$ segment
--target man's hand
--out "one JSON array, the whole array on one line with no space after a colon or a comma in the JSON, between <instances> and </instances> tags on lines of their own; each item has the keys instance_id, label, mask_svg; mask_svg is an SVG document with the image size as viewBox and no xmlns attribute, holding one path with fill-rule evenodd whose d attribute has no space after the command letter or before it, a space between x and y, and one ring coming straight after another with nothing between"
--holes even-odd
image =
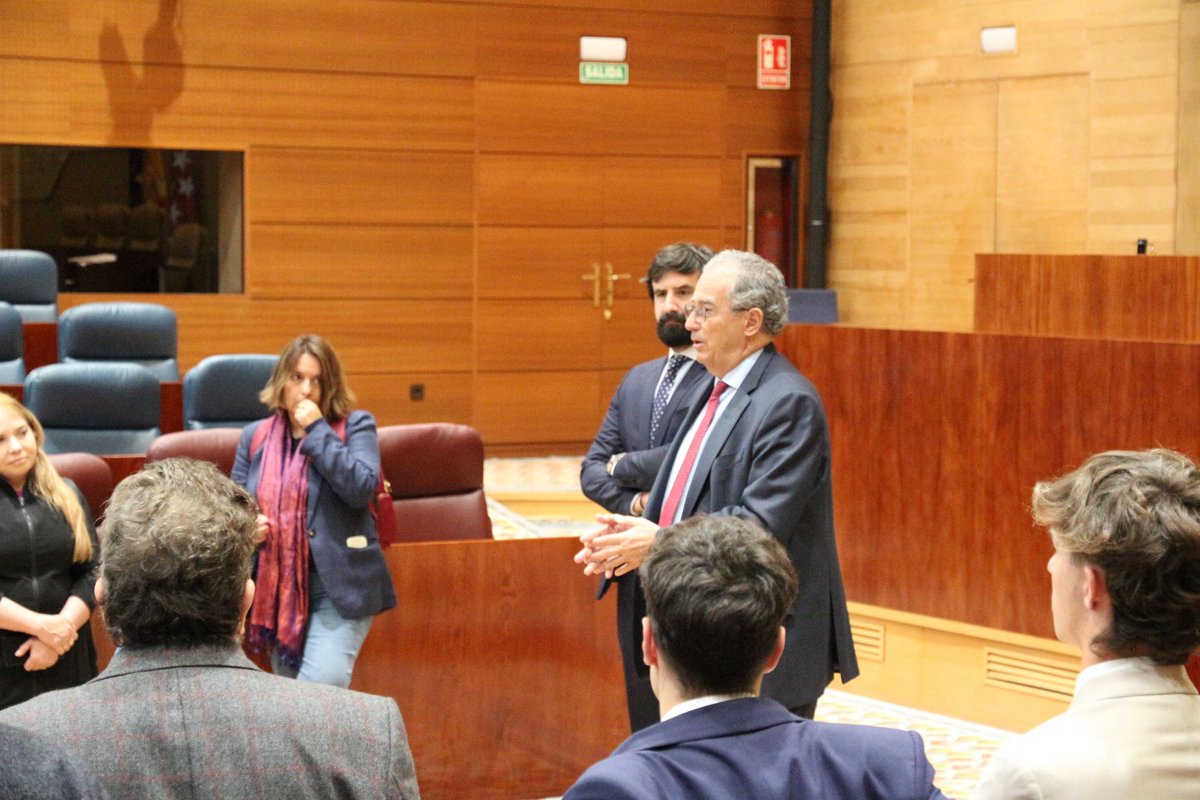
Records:
<instances>
[{"instance_id":1,"label":"man's hand","mask_svg":"<svg viewBox=\"0 0 1200 800\"><path fill-rule=\"evenodd\" d=\"M628 515L600 514L596 518L603 528L583 534L580 539L584 546L574 557L575 562L584 565L584 575L604 573L606 577L621 576L639 568L658 531L658 526L650 521Z\"/></svg>"}]
</instances>

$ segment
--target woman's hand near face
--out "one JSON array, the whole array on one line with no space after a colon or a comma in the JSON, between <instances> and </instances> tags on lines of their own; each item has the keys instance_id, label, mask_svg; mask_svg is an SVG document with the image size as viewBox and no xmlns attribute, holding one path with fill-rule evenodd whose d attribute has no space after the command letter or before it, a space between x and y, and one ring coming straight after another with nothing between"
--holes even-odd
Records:
<instances>
[{"instance_id":1,"label":"woman's hand near face","mask_svg":"<svg viewBox=\"0 0 1200 800\"><path fill-rule=\"evenodd\" d=\"M294 424L303 430L313 423L322 418L322 414L318 405L310 399L303 399L298 402L292 412L292 419Z\"/></svg>"}]
</instances>

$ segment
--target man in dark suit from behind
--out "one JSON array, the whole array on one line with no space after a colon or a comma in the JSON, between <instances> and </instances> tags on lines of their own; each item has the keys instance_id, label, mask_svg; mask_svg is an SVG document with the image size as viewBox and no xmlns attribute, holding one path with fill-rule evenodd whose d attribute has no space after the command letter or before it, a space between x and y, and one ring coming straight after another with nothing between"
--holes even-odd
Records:
<instances>
[{"instance_id":1,"label":"man in dark suit from behind","mask_svg":"<svg viewBox=\"0 0 1200 800\"><path fill-rule=\"evenodd\" d=\"M649 613L642 621L642 649L663 721L632 735L611 756L591 767L566 794L563 800L621 800L754 798L760 800L941 798L919 735L913 732L816 722L797 717L775 701L758 696L763 677L779 663L786 637L783 625L797 595L797 578L786 550L756 523L728 516L695 516L659 532L639 570Z\"/></svg>"},{"instance_id":2,"label":"man in dark suit from behind","mask_svg":"<svg viewBox=\"0 0 1200 800\"><path fill-rule=\"evenodd\" d=\"M710 375L696 360L683 309L691 299L705 263L714 255L708 247L680 241L658 250L644 278L653 307L657 336L668 349L667 355L636 365L626 373L613 396L601 426L582 463L580 480L583 494L612 513L640 516L666 453L689 408L691 392ZM628 637L620 638L631 730L636 731L657 721L657 704L646 677L640 671L641 653ZM610 583L603 582L599 596L606 594Z\"/></svg>"},{"instance_id":3,"label":"man in dark suit from behind","mask_svg":"<svg viewBox=\"0 0 1200 800\"><path fill-rule=\"evenodd\" d=\"M210 464L186 459L170 459L152 464L118 484L106 512L97 596L109 629L120 648L100 676L82 686L43 695L3 711L2 721L44 734L90 766L113 800L296 798L419 798L419 793L403 721L394 700L321 685L300 683L261 672L241 651L244 618L255 593L250 571L257 529L255 500Z\"/></svg>"}]
</instances>

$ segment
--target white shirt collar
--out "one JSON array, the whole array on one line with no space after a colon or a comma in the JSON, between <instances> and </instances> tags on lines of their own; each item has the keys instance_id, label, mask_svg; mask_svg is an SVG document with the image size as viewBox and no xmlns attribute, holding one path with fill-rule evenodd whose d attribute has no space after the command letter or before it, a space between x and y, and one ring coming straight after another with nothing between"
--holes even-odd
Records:
<instances>
[{"instance_id":1,"label":"white shirt collar","mask_svg":"<svg viewBox=\"0 0 1200 800\"><path fill-rule=\"evenodd\" d=\"M736 391L739 387L762 354L764 349L760 348L746 357L737 365L728 371L726 375L718 378L725 383L732 389Z\"/></svg>"},{"instance_id":2,"label":"white shirt collar","mask_svg":"<svg viewBox=\"0 0 1200 800\"><path fill-rule=\"evenodd\" d=\"M1076 692L1086 684L1102 676L1125 671L1135 672L1142 671L1153 671L1157 668L1150 659L1142 657L1129 657L1102 661L1086 668L1079 673L1076 680L1075 688Z\"/></svg>"},{"instance_id":3,"label":"white shirt collar","mask_svg":"<svg viewBox=\"0 0 1200 800\"><path fill-rule=\"evenodd\" d=\"M723 695L709 695L682 701L674 706L662 717L663 721L704 707L732 700L756 697L754 693L739 693Z\"/></svg>"},{"instance_id":4,"label":"white shirt collar","mask_svg":"<svg viewBox=\"0 0 1200 800\"><path fill-rule=\"evenodd\" d=\"M690 345L687 347L677 351L675 349L669 348L668 353L668 357L672 355L680 355L684 356L690 360L695 361L697 356L697 352L694 345Z\"/></svg>"}]
</instances>

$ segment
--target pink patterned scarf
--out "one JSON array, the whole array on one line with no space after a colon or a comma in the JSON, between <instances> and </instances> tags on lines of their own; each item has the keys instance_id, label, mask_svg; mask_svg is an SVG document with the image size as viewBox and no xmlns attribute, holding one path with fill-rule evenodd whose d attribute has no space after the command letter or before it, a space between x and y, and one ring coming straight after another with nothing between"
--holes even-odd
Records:
<instances>
[{"instance_id":1,"label":"pink patterned scarf","mask_svg":"<svg viewBox=\"0 0 1200 800\"><path fill-rule=\"evenodd\" d=\"M255 598L250 612L247 634L251 647L258 652L274 647L281 661L298 670L303 649L308 612L308 578L309 550L306 532L308 459L296 449L289 448L288 415L281 411L261 424L268 426L263 442L257 497L262 512L270 521L269 533L258 554Z\"/></svg>"}]
</instances>

